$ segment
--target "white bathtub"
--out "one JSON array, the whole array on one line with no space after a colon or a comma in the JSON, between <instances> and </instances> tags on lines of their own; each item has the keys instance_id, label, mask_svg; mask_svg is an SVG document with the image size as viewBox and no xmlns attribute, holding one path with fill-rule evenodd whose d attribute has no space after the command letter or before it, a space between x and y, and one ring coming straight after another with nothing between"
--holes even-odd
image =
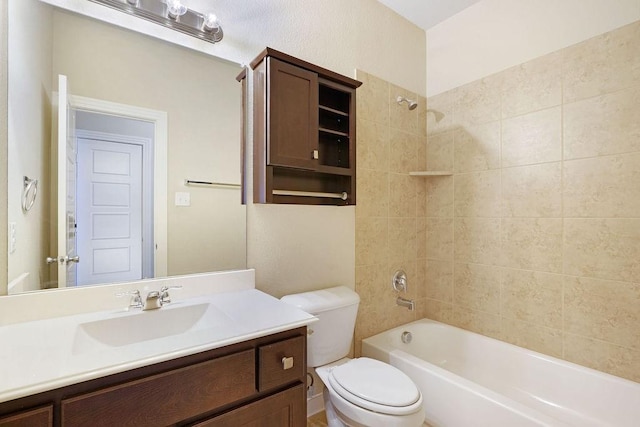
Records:
<instances>
[{"instance_id":1,"label":"white bathtub","mask_svg":"<svg viewBox=\"0 0 640 427\"><path fill-rule=\"evenodd\" d=\"M362 355L387 362L400 369L412 378L423 394L426 414L426 422L435 427L468 427L573 426L577 427L608 426L617 427L640 426L640 384L538 353L438 322L424 319L385 332L363 340ZM412 333L412 341L408 344L402 343L401 336L404 331Z\"/></svg>"}]
</instances>

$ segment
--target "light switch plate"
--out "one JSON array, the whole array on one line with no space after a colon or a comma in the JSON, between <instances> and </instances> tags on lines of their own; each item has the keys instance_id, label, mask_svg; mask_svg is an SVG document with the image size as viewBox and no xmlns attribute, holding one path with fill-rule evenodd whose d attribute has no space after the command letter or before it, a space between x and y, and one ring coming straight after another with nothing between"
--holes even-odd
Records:
<instances>
[{"instance_id":1,"label":"light switch plate","mask_svg":"<svg viewBox=\"0 0 640 427\"><path fill-rule=\"evenodd\" d=\"M186 192L176 192L175 195L175 206L190 206L190 193Z\"/></svg>"}]
</instances>

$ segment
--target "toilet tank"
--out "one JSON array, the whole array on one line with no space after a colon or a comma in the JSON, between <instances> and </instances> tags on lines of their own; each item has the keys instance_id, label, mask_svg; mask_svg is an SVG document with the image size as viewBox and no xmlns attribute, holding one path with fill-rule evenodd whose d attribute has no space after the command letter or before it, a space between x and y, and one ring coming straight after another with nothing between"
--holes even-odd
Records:
<instances>
[{"instance_id":1,"label":"toilet tank","mask_svg":"<svg viewBox=\"0 0 640 427\"><path fill-rule=\"evenodd\" d=\"M344 286L339 286L315 291L288 295L281 298L283 302L297 307L316 317L320 320L308 326L307 347L307 363L309 367L317 367L340 359L348 355L351 346L360 298L354 291Z\"/></svg>"}]
</instances>

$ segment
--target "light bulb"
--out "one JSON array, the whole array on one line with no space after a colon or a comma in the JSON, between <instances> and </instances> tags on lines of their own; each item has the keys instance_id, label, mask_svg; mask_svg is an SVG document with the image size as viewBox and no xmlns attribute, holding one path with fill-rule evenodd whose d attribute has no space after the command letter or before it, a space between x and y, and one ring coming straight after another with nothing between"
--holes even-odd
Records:
<instances>
[{"instance_id":1,"label":"light bulb","mask_svg":"<svg viewBox=\"0 0 640 427\"><path fill-rule=\"evenodd\" d=\"M220 25L216 15L213 13L208 13L203 17L204 19L203 25L205 31L216 31L218 30Z\"/></svg>"},{"instance_id":2,"label":"light bulb","mask_svg":"<svg viewBox=\"0 0 640 427\"><path fill-rule=\"evenodd\" d=\"M184 15L188 10L186 6L182 4L180 0L166 0L167 10L168 16L173 19L177 19L180 16Z\"/></svg>"}]
</instances>

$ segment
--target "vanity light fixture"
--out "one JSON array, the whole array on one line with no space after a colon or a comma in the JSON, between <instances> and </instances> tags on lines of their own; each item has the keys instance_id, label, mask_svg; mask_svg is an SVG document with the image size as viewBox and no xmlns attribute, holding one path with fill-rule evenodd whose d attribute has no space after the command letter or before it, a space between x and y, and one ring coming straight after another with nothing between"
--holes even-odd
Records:
<instances>
[{"instance_id":1,"label":"vanity light fixture","mask_svg":"<svg viewBox=\"0 0 640 427\"><path fill-rule=\"evenodd\" d=\"M167 14L170 19L176 20L187 12L188 8L183 4L182 4L180 0L166 0L167 10Z\"/></svg>"},{"instance_id":2,"label":"vanity light fixture","mask_svg":"<svg viewBox=\"0 0 640 427\"><path fill-rule=\"evenodd\" d=\"M184 4L184 0L90 0L90 1L114 8L121 11L159 24L212 43L216 43L222 40L223 36L223 30L215 14L211 13L204 14L190 9Z\"/></svg>"},{"instance_id":3,"label":"vanity light fixture","mask_svg":"<svg viewBox=\"0 0 640 427\"><path fill-rule=\"evenodd\" d=\"M207 13L209 14L204 15L203 30L208 32L212 32L217 31L220 29L220 25L216 15L212 13Z\"/></svg>"}]
</instances>

